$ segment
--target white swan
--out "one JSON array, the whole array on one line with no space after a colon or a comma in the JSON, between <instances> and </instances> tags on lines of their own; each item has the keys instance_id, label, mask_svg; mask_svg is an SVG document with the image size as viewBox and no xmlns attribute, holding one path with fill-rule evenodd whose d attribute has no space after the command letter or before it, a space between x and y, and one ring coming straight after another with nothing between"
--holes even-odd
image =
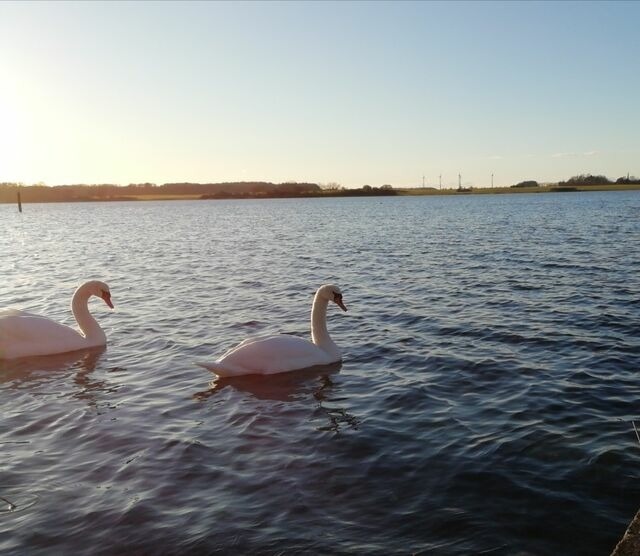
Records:
<instances>
[{"instance_id":1,"label":"white swan","mask_svg":"<svg viewBox=\"0 0 640 556\"><path fill-rule=\"evenodd\" d=\"M311 330L312 342L299 337L288 335L277 335L247 339L212 363L198 363L221 377L229 377L253 374L273 374L335 363L341 361L341 352L329 335L326 325L326 313L328 302L333 301L344 311L348 311L342 300L342 294L339 288L333 285L323 285L315 293L311 315Z\"/></svg>"},{"instance_id":2,"label":"white swan","mask_svg":"<svg viewBox=\"0 0 640 556\"><path fill-rule=\"evenodd\" d=\"M89 312L88 303L90 296L101 297L109 307L113 308L109 287L105 283L98 281L90 281L85 283L76 290L72 299L71 308L82 334L72 328L41 316L11 309L0 312L0 359L7 359L63 353L93 347L106 345L106 334Z\"/></svg>"}]
</instances>

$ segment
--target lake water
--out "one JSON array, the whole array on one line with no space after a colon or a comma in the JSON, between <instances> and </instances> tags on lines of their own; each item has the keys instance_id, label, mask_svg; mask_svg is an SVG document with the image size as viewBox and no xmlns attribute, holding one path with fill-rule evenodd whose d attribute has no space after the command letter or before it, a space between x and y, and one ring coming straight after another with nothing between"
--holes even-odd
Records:
<instances>
[{"instance_id":1,"label":"lake water","mask_svg":"<svg viewBox=\"0 0 640 556\"><path fill-rule=\"evenodd\" d=\"M638 369L640 344L640 192L447 197L63 204L0 206L0 307L22 308L72 324L69 305L74 288L86 279L102 279L111 286L114 312L97 299L89 306L109 335L107 350L0 364L0 554L60 554L276 554L601 555L610 553L640 504L640 449L631 420L640 420ZM312 293L324 282L341 286L349 313L329 308L328 328L345 355L341 368L220 382L194 362L213 358L250 335L281 332L308 335Z\"/></svg>"}]
</instances>

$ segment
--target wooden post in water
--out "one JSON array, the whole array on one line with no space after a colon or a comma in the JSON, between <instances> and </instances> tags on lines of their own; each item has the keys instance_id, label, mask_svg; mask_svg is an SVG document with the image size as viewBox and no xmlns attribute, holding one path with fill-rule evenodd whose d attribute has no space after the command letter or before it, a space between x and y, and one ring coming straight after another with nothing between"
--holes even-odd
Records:
<instances>
[{"instance_id":1,"label":"wooden post in water","mask_svg":"<svg viewBox=\"0 0 640 556\"><path fill-rule=\"evenodd\" d=\"M18 186L17 196L18 208L20 213L22 213L22 206L21 199L20 186Z\"/></svg>"}]
</instances>

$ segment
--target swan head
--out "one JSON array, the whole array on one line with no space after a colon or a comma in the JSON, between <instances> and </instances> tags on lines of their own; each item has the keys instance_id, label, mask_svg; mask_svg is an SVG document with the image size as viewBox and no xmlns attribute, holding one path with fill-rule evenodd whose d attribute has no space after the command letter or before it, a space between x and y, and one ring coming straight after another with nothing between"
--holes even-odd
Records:
<instances>
[{"instance_id":1,"label":"swan head","mask_svg":"<svg viewBox=\"0 0 640 556\"><path fill-rule=\"evenodd\" d=\"M100 298L113 310L114 306L111 300L111 295L109 287L106 283L99 281L89 281L83 285L83 288L86 288L90 296L95 296Z\"/></svg>"},{"instance_id":2,"label":"swan head","mask_svg":"<svg viewBox=\"0 0 640 556\"><path fill-rule=\"evenodd\" d=\"M328 284L330 285L324 285L318 289L317 295L320 297L332 302L336 303L343 311L347 311L347 309L343 302L342 295L340 288L334 285Z\"/></svg>"}]
</instances>

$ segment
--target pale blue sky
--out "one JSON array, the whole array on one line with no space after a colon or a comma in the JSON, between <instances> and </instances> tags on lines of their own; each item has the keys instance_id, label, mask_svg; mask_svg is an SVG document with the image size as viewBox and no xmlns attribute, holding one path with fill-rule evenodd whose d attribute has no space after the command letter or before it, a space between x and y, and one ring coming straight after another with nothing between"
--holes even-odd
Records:
<instances>
[{"instance_id":1,"label":"pale blue sky","mask_svg":"<svg viewBox=\"0 0 640 556\"><path fill-rule=\"evenodd\" d=\"M424 173L427 184L456 185L459 171L465 184L487 186L494 172L496 185L509 185L525 179L556 181L578 173L603 173L614 179L629 172L640 176L640 2L413 2L155 3L99 2L0 3L0 181L62 183L209 182L246 180L336 182L348 187L367 185L419 186Z\"/></svg>"}]
</instances>

